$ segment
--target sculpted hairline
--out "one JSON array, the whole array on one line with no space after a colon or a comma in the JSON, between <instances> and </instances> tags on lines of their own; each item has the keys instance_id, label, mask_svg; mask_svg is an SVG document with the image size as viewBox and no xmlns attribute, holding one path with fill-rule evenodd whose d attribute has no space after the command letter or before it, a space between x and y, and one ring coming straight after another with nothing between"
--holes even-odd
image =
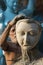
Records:
<instances>
[{"instance_id":1,"label":"sculpted hairline","mask_svg":"<svg viewBox=\"0 0 43 65\"><path fill-rule=\"evenodd\" d=\"M24 19L17 21L16 28L18 27L21 22L25 22L29 24L30 23L36 23L38 25L39 29L40 32L41 30L41 26L39 22L32 19Z\"/></svg>"}]
</instances>

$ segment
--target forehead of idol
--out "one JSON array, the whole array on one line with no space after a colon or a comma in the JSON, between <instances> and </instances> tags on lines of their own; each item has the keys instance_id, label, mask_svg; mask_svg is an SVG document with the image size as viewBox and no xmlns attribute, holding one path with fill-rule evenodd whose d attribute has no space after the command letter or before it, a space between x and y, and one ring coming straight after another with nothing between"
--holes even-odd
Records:
<instances>
[{"instance_id":1,"label":"forehead of idol","mask_svg":"<svg viewBox=\"0 0 43 65\"><path fill-rule=\"evenodd\" d=\"M24 31L28 31L35 30L37 33L39 28L38 25L35 23L28 23L27 20L23 20L25 21L21 20L20 23L18 20L18 24L16 26L16 31L19 32Z\"/></svg>"}]
</instances>

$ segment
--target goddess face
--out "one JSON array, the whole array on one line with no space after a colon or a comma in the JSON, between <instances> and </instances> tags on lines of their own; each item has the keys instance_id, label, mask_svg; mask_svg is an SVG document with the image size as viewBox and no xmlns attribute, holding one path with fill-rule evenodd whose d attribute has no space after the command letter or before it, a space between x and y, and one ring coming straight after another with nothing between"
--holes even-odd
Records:
<instances>
[{"instance_id":1,"label":"goddess face","mask_svg":"<svg viewBox=\"0 0 43 65\"><path fill-rule=\"evenodd\" d=\"M7 0L6 0L7 4L8 8L9 7L16 12L17 11L21 10L21 9L25 8L28 2L28 0L9 0L11 1Z\"/></svg>"},{"instance_id":2,"label":"goddess face","mask_svg":"<svg viewBox=\"0 0 43 65\"><path fill-rule=\"evenodd\" d=\"M41 31L40 33L38 24L34 23L30 22L32 23L26 22L30 20L26 19L23 19L23 20L18 21L16 25L16 34L17 40L22 49L30 49L34 48L37 43L38 43L40 37Z\"/></svg>"}]
</instances>

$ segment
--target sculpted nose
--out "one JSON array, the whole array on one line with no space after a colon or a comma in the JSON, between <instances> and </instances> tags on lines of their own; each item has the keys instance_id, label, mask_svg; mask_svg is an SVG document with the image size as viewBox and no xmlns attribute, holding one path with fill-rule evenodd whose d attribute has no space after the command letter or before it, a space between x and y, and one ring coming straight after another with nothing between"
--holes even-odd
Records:
<instances>
[{"instance_id":1,"label":"sculpted nose","mask_svg":"<svg viewBox=\"0 0 43 65\"><path fill-rule=\"evenodd\" d=\"M24 38L24 45L28 45L29 41L29 36L27 32L26 31Z\"/></svg>"}]
</instances>

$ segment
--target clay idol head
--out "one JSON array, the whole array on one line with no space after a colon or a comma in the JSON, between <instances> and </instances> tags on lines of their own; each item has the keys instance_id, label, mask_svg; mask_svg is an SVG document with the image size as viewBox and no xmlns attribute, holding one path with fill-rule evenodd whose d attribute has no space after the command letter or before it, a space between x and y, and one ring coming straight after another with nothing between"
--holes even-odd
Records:
<instances>
[{"instance_id":1,"label":"clay idol head","mask_svg":"<svg viewBox=\"0 0 43 65\"><path fill-rule=\"evenodd\" d=\"M41 27L39 22L35 21L30 19L31 20L27 19L21 19L23 20L19 20L16 25L16 34L17 40L22 49L29 49L29 50L35 47L38 42L40 38L41 32Z\"/></svg>"}]
</instances>

